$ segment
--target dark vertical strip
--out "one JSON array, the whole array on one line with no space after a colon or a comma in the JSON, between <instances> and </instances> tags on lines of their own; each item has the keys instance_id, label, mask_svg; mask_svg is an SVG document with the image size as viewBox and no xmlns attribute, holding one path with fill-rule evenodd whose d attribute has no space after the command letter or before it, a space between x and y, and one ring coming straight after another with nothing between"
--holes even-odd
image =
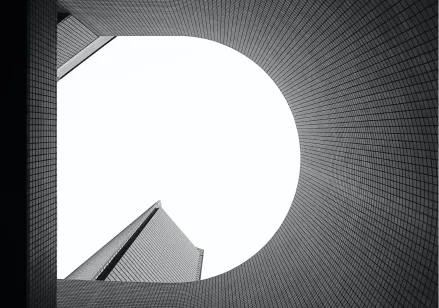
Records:
<instances>
[{"instance_id":1,"label":"dark vertical strip","mask_svg":"<svg viewBox=\"0 0 439 308\"><path fill-rule=\"evenodd\" d=\"M29 16L28 11L28 0L23 1L8 1L2 4L2 9L0 13L0 23L3 30L2 66L1 73L3 77L2 98L0 129L2 133L1 142L1 172L0 203L2 207L2 229L4 254L2 252L3 275L9 281L3 285L2 296L2 301L14 303L14 307L27 307L27 271L28 231L26 191L26 100L28 89L27 79L28 69L28 36L27 25Z\"/></svg>"},{"instance_id":2,"label":"dark vertical strip","mask_svg":"<svg viewBox=\"0 0 439 308\"><path fill-rule=\"evenodd\" d=\"M204 254L204 250L198 249L200 251L200 255L198 265L198 280L201 280L202 270Z\"/></svg>"},{"instance_id":3,"label":"dark vertical strip","mask_svg":"<svg viewBox=\"0 0 439 308\"><path fill-rule=\"evenodd\" d=\"M29 182L30 178L28 164L29 151L28 146L30 138L29 133L29 107L28 102L30 95L30 84L29 80L30 68L30 30L29 32L31 15L30 11L31 9L30 2L33 0L26 0L26 42L25 55L26 59L24 71L25 71L24 78L25 78L24 82L25 86L23 105L25 112L23 116L24 140L23 139L24 147L24 158L23 165L25 169L24 172L25 178L23 179L25 191L24 192L24 202L23 206L24 210L24 217L25 243L26 246L25 251L25 290L26 294L25 299L25 306L26 308L30 307L30 271L29 267L30 255L29 253L30 249L30 214Z\"/></svg>"},{"instance_id":4,"label":"dark vertical strip","mask_svg":"<svg viewBox=\"0 0 439 308\"><path fill-rule=\"evenodd\" d=\"M151 213L133 234L131 237L123 246L114 257L107 266L98 276L95 280L105 280L110 273L129 248L133 243L154 215L159 209L160 208L155 208Z\"/></svg>"}]
</instances>

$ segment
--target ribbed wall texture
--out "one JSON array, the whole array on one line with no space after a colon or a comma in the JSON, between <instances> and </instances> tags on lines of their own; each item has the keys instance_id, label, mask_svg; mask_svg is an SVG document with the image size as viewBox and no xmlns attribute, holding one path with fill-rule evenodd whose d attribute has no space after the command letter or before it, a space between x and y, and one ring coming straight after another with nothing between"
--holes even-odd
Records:
<instances>
[{"instance_id":1,"label":"ribbed wall texture","mask_svg":"<svg viewBox=\"0 0 439 308\"><path fill-rule=\"evenodd\" d=\"M200 252L190 241L172 220L161 207L148 223L105 280L111 281L150 282L186 282L199 280L199 268Z\"/></svg>"},{"instance_id":2,"label":"ribbed wall texture","mask_svg":"<svg viewBox=\"0 0 439 308\"><path fill-rule=\"evenodd\" d=\"M27 241L28 247L27 256L28 260L27 269L27 299L28 307L35 307L50 308L56 306L56 236L57 232L56 217L56 30L57 24L56 1L36 0L27 2L28 30L27 43L28 41L27 108L27 198ZM21 206L11 202L10 206ZM17 100L8 103L19 104ZM17 222L17 228L21 226L21 222ZM4 215L4 219L9 219L8 215ZM2 132L7 135L12 132Z\"/></svg>"},{"instance_id":3,"label":"ribbed wall texture","mask_svg":"<svg viewBox=\"0 0 439 308\"><path fill-rule=\"evenodd\" d=\"M57 69L63 65L74 56L99 37L91 31L73 16L68 16L59 23L57 29Z\"/></svg>"},{"instance_id":4,"label":"ribbed wall texture","mask_svg":"<svg viewBox=\"0 0 439 308\"><path fill-rule=\"evenodd\" d=\"M65 279L93 280L97 278L97 277L113 258L122 247L129 239L132 235L157 206L160 206L160 201L158 201L121 232L117 235L82 264L69 275Z\"/></svg>"},{"instance_id":5,"label":"ribbed wall texture","mask_svg":"<svg viewBox=\"0 0 439 308\"><path fill-rule=\"evenodd\" d=\"M260 1L252 0L139 2L135 1L61 0L62 5L74 16L99 36L148 35L186 35L215 40L243 53L263 68L278 85L292 110L299 133L301 149L301 173L294 201L284 222L268 244L251 259L229 272L203 281L179 284L165 284L59 280L58 307L159 307L437 307L437 7L437 1L354 1ZM36 279L48 281L43 272ZM47 14L41 5L41 14Z\"/></svg>"}]
</instances>

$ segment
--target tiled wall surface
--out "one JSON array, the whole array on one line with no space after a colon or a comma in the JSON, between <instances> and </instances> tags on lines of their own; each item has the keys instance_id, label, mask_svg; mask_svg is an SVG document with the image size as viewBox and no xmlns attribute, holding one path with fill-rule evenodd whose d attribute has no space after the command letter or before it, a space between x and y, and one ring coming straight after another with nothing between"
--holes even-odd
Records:
<instances>
[{"instance_id":1,"label":"tiled wall surface","mask_svg":"<svg viewBox=\"0 0 439 308\"><path fill-rule=\"evenodd\" d=\"M387 307L437 307L437 34L437 2L432 0L418 1L354 1L252 1L248 0L140 2L136 1L60 0L60 4L98 36L151 35L187 35L214 40L240 51L261 66L277 84L288 102L299 132L301 151L301 173L294 201L285 221L269 243L251 259L229 272L203 281L178 284L163 284L67 280L59 281L58 307ZM54 276L46 277L46 264L54 264L55 252L50 247L50 234L47 230L47 237L41 237L34 249L48 252L39 258L38 270L32 273L34 281L51 283ZM34 284L41 292L40 300L49 299L54 289L43 284ZM54 218L50 201L44 201L48 216ZM35 216L38 226L47 228L42 215ZM50 124L44 124L39 130L51 136ZM54 61L55 54L43 50L40 57L48 57ZM44 15L49 14L42 4L37 11ZM38 199L46 196L42 188L38 189ZM49 46L56 34L47 34ZM41 100L53 102L53 97Z\"/></svg>"},{"instance_id":2,"label":"tiled wall surface","mask_svg":"<svg viewBox=\"0 0 439 308\"><path fill-rule=\"evenodd\" d=\"M28 260L27 269L27 299L28 307L52 308L56 306L56 256L56 236L57 232L56 217L56 95L56 30L57 24L56 1L48 0L27 1L28 10L27 37L28 46L27 99L27 112L26 116L27 124L27 200L28 204L27 213L27 243L28 247L27 256Z\"/></svg>"},{"instance_id":3,"label":"tiled wall surface","mask_svg":"<svg viewBox=\"0 0 439 308\"><path fill-rule=\"evenodd\" d=\"M57 31L57 69L63 65L69 60L99 37L91 31L73 16L70 15L64 19L58 24Z\"/></svg>"}]
</instances>

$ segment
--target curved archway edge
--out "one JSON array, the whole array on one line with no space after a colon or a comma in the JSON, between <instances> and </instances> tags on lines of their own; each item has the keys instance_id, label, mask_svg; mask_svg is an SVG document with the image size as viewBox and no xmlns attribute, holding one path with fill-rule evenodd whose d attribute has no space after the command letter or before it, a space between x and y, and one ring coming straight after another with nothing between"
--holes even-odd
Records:
<instances>
[{"instance_id":1,"label":"curved archway edge","mask_svg":"<svg viewBox=\"0 0 439 308\"><path fill-rule=\"evenodd\" d=\"M60 0L59 4L99 36L178 35L206 38L226 45L246 55L267 72L279 87L293 112L301 143L301 173L295 198L283 225L269 243L251 259L233 270L222 275L198 282L179 284L122 283L58 280L58 307L145 307L302 307L437 306L437 1L431 1L245 1L187 1L161 2ZM55 12L55 1L40 0L40 7L31 7L31 23L43 25L32 29L30 45L38 46L31 53L29 65L42 73L50 67L49 73L28 75L32 89L45 89L28 99L32 118L43 119L43 124L30 122L28 131L36 133L31 138L41 138L41 132L56 141L56 132L47 128L56 120L56 113L48 117L42 110L56 105L55 91L54 65L56 25L47 12ZM30 239L31 258L45 260L31 269L30 301L54 303L55 279L53 273L55 248L46 240L56 233L56 217L50 214L51 220L37 222L48 231ZM46 185L30 191L31 208L38 204L51 211L57 205L43 199L43 190L57 178L46 175ZM44 177L40 164L28 166L35 176ZM36 148L31 148L35 155L49 155ZM48 160L51 167L56 163L56 155ZM36 139L28 145L44 142ZM31 210L29 215L41 216Z\"/></svg>"}]
</instances>

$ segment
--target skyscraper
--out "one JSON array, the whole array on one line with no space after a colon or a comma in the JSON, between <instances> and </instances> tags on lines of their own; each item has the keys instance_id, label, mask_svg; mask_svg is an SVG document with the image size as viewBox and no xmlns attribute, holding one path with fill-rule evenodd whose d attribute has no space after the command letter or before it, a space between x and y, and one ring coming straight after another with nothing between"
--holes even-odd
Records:
<instances>
[{"instance_id":1,"label":"skyscraper","mask_svg":"<svg viewBox=\"0 0 439 308\"><path fill-rule=\"evenodd\" d=\"M337 307L438 307L437 268L438 255L437 236L438 209L437 184L437 9L437 1L355 1L343 0L283 1L243 0L173 1L31 0L26 2L26 80L12 70L9 76L26 87L26 104L5 103L13 112L3 113L15 120L7 131L20 131L26 151L19 147L6 147L18 155L26 152L27 168L21 168L23 159L11 159L17 169L10 174L25 196L10 191L17 201L7 221L15 219L19 224L9 224L12 231L25 224L26 233L23 242L26 282L23 286L27 307L56 307L66 307ZM233 270L210 279L195 282L170 284L67 280L56 280L56 58L57 2L97 36L184 35L213 40L235 49L253 60L274 80L288 102L299 132L301 151L301 172L298 186L290 211L276 234L255 256ZM22 23L12 18L8 26Z\"/></svg>"},{"instance_id":2,"label":"skyscraper","mask_svg":"<svg viewBox=\"0 0 439 308\"><path fill-rule=\"evenodd\" d=\"M199 280L201 276L203 250L195 247L172 220L163 209L158 201L80 266L65 279L146 282L186 282Z\"/></svg>"}]
</instances>

